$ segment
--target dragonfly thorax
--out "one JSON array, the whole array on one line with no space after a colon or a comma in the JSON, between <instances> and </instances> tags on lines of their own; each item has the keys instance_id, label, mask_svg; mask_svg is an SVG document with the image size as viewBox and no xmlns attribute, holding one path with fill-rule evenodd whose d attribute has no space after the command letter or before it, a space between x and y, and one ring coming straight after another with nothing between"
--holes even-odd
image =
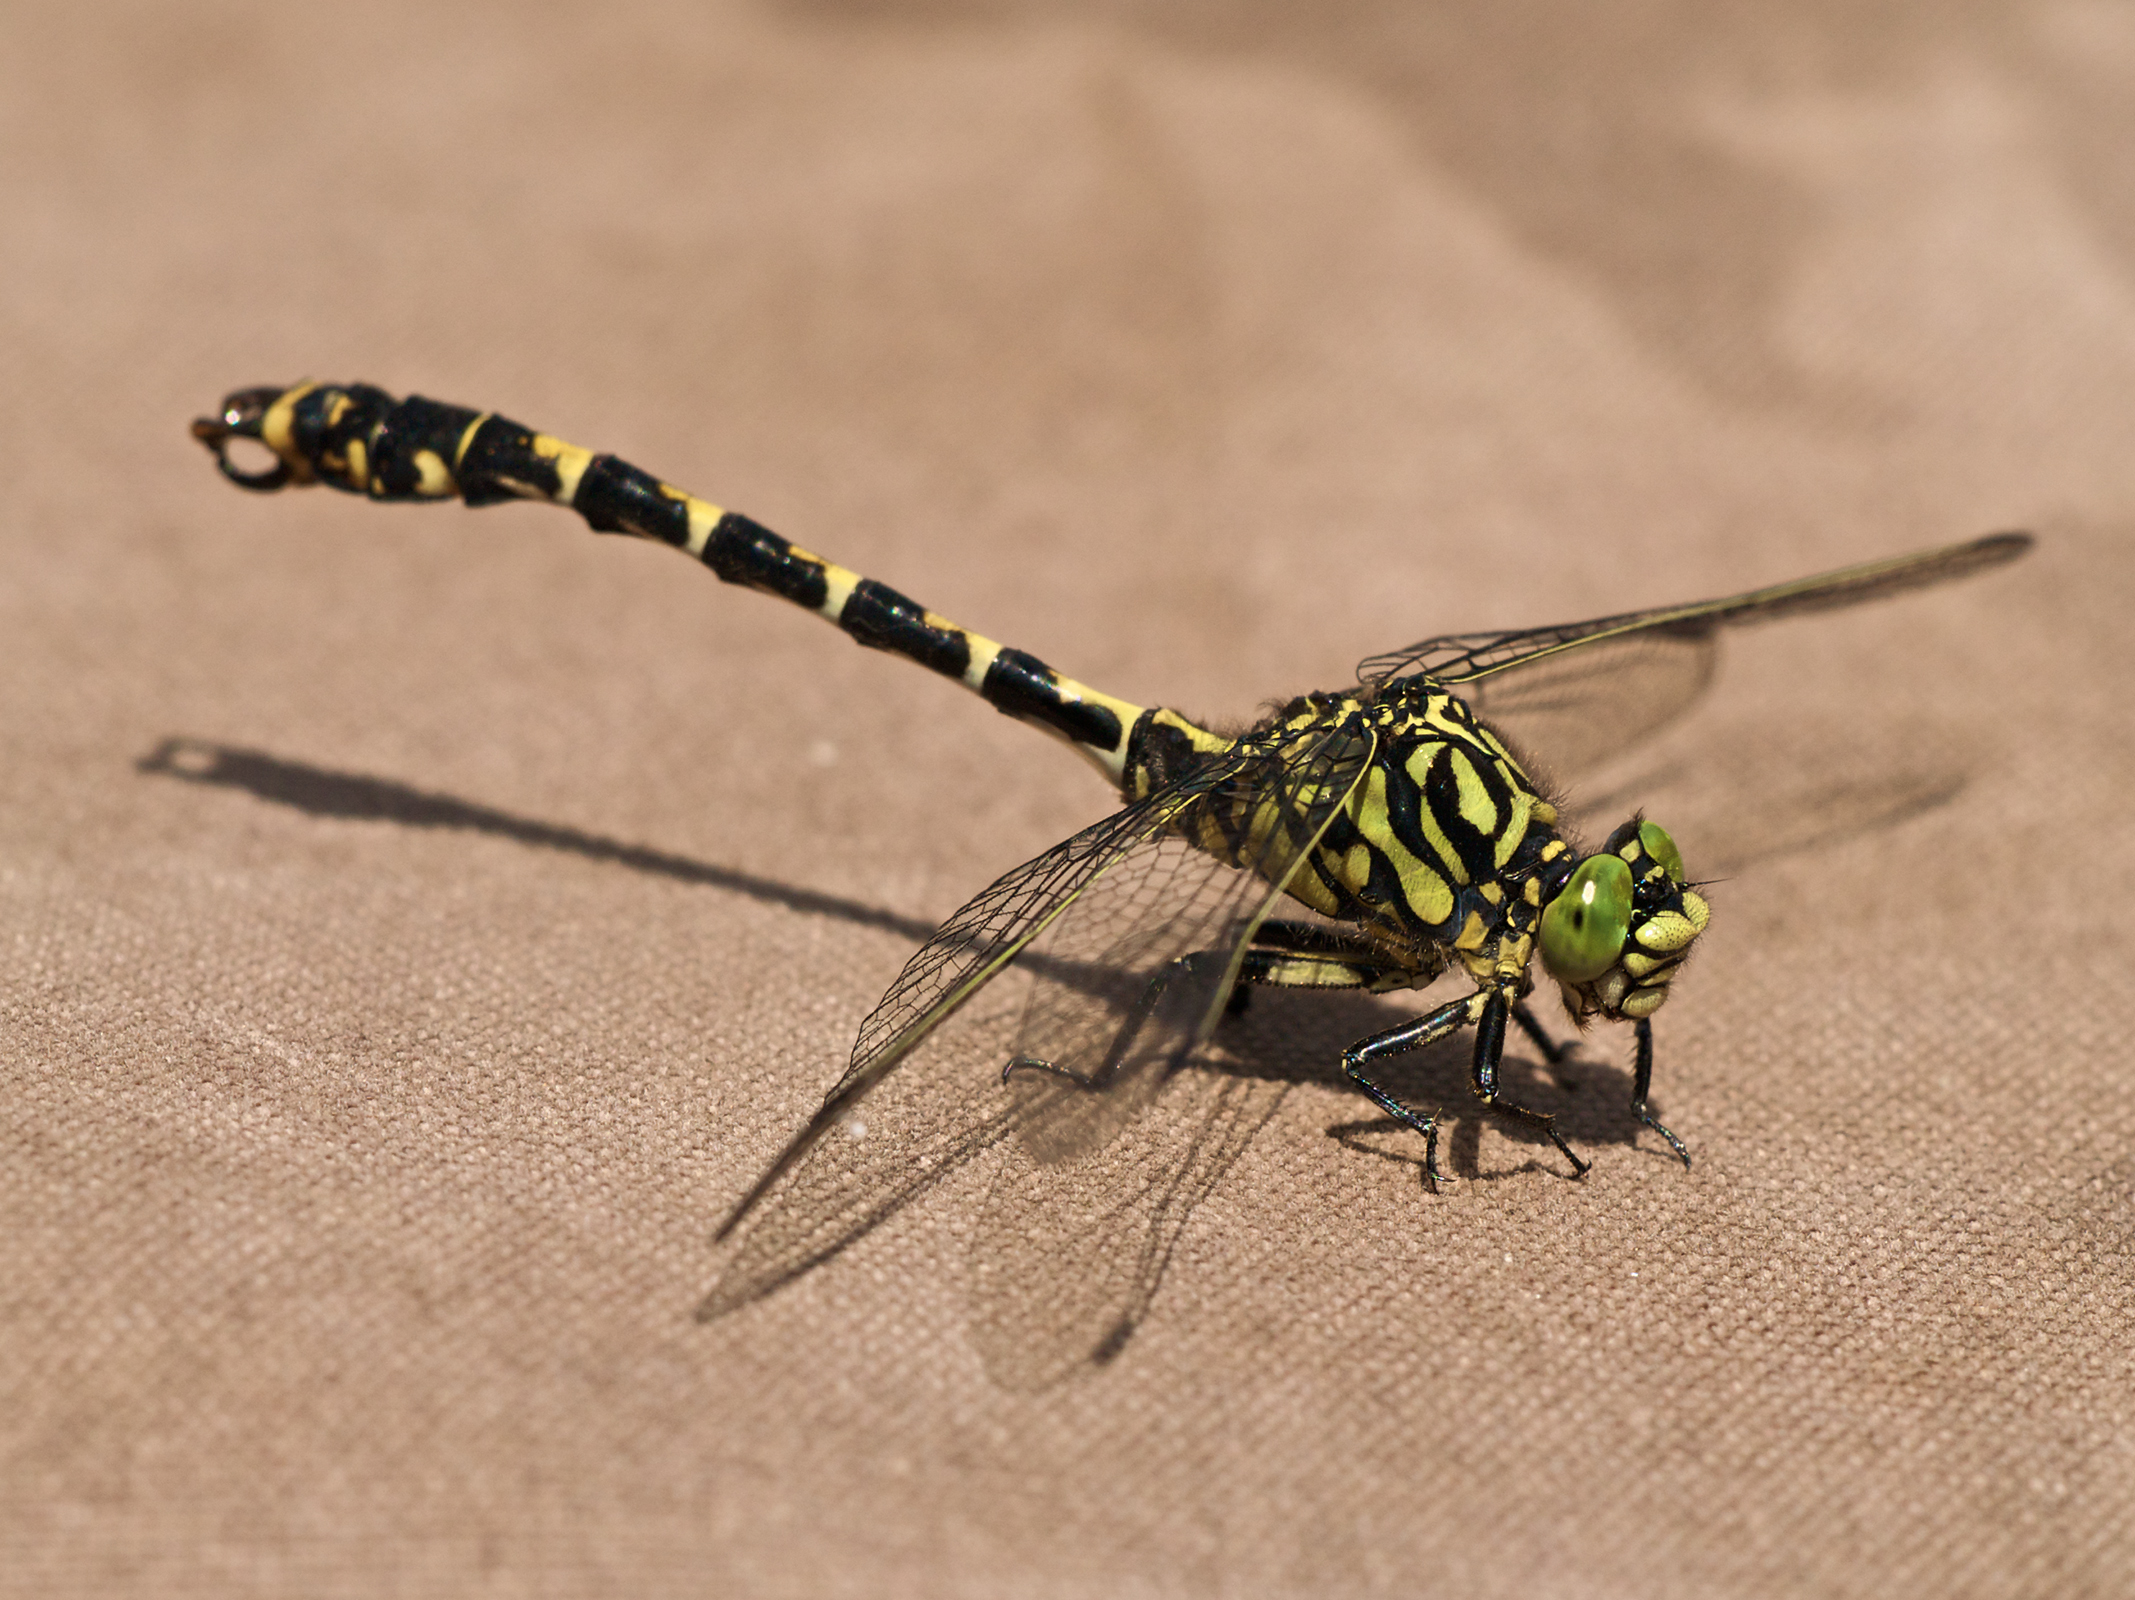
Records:
<instances>
[{"instance_id":1,"label":"dragonfly thorax","mask_svg":"<svg viewBox=\"0 0 2135 1600\"><path fill-rule=\"evenodd\" d=\"M1501 983L1524 974L1544 899L1541 884L1558 858L1570 859L1570 848L1555 835L1556 809L1535 787L1512 753L1459 698L1431 679L1419 676L1384 686L1377 694L1342 706L1350 725L1369 738L1370 757L1342 813L1333 819L1310 865L1291 885L1291 893L1330 917L1355 922L1416 981L1425 982L1456 960L1481 982Z\"/></svg>"}]
</instances>

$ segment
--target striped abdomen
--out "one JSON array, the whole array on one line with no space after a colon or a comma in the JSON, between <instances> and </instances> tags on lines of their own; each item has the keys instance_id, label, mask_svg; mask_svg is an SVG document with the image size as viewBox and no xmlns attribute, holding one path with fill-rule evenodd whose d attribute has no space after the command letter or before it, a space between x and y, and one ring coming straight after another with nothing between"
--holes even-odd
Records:
<instances>
[{"instance_id":1,"label":"striped abdomen","mask_svg":"<svg viewBox=\"0 0 2135 1600\"><path fill-rule=\"evenodd\" d=\"M379 501L461 499L477 507L513 499L545 500L577 511L596 530L656 540L694 555L722 579L784 598L826 618L863 646L889 651L962 683L1004 713L1049 729L1093 761L1115 785L1129 786L1130 738L1146 710L1065 677L1035 657L966 630L889 588L798 547L748 518L699 499L611 455L598 455L495 415L412 396L400 402L378 388L305 383L285 390L243 390L225 400L220 417L195 423L194 433L215 450L227 476L246 487L269 489L320 481ZM230 464L223 450L230 437L256 437L274 451L280 465L271 473L248 474Z\"/></svg>"}]
</instances>

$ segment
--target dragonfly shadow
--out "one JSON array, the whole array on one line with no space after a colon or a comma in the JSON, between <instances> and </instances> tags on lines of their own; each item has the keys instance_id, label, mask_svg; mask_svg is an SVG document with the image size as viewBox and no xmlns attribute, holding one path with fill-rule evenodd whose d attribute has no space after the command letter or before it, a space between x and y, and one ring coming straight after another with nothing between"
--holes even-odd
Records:
<instances>
[{"instance_id":1,"label":"dragonfly shadow","mask_svg":"<svg viewBox=\"0 0 2135 1600\"><path fill-rule=\"evenodd\" d=\"M1422 996L1258 990L1133 1123L1087 1161L1046 1162L1015 1137L1025 1119L1008 1099L944 1092L927 1071L908 1070L870 1099L861 1124L832 1134L839 1157L797 1172L782 1224L748 1232L699 1314L709 1319L746 1306L821 1265L981 1158L996 1160L968 1249L968 1329L993 1381L1011 1391L1041 1390L1118 1358L1148 1315L1195 1210L1299 1083L1356 1092L1340 1066L1344 1048L1422 1010ZM1856 769L1826 760L1810 775L1781 745L1752 742L1729 768L1660 766L1611 791L1583 796L1586 811L1645 801L1699 848L1698 870L1715 874L1894 825L1953 800L1965 787L1969 767L1950 746L1928 743ZM172 736L135 763L140 773L240 791L314 816L476 832L895 933L919 944L936 932L930 921L383 779L204 740ZM1406 1104L1442 1116L1441 1163L1454 1178L1492 1181L1535 1171L1564 1175L1563 1164L1536 1130L1488 1112L1471 1093L1469 1038L1462 1036L1377 1066L1377 1081ZM1567 1056L1553 1067L1516 1034L1500 1069L1508 1099L1553 1116L1574 1146L1636 1146L1642 1129L1629 1110L1631 1071L1609 1057L1616 1029L1573 1041L1557 1019ZM1414 1167L1421 1190L1423 1140L1394 1119L1370 1113L1326 1128L1350 1152ZM1106 969L1032 951L1022 965L1072 989L1103 985ZM998 1088L1018 1012L1005 1003L981 1062L977 1080ZM1485 1122L1507 1137L1526 1159L1484 1161ZM1827 752L1846 740L1814 739Z\"/></svg>"},{"instance_id":2,"label":"dragonfly shadow","mask_svg":"<svg viewBox=\"0 0 2135 1600\"><path fill-rule=\"evenodd\" d=\"M1014 1139L982 1209L970 1248L969 1332L993 1380L1007 1390L1034 1392L1109 1363L1124 1350L1153 1305L1191 1215L1295 1087L1310 1083L1358 1095L1340 1065L1343 1049L1415 1008L1352 994L1256 990L1244 1014L1227 1018L1194 1064L1176 1073L1156 1102L1103 1153L1069 1174L1049 1173L1018 1151ZM1541 1134L1482 1108L1471 1093L1469 1041L1459 1038L1380 1065L1379 1082L1418 1109L1440 1111L1445 1135L1440 1160L1451 1177L1490 1181L1537 1172L1570 1176ZM1568 1041L1556 1067L1522 1039L1507 1047L1500 1078L1513 1101L1553 1114L1574 1144L1632 1146L1642 1129L1629 1110L1631 1071L1600 1057L1594 1041ZM1346 1149L1413 1168L1422 1189L1423 1140L1391 1117L1373 1115L1326 1129ZM1530 1152L1525 1159L1485 1169L1481 1134L1488 1123Z\"/></svg>"},{"instance_id":3,"label":"dragonfly shadow","mask_svg":"<svg viewBox=\"0 0 2135 1600\"><path fill-rule=\"evenodd\" d=\"M1566 1175L1563 1162L1540 1132L1484 1108L1471 1088L1472 1034L1463 1033L1424 1049L1378 1062L1373 1069L1374 1081L1421 1114L1437 1114L1441 1130L1440 1165L1450 1177L1490 1181L1538 1170ZM1501 1090L1511 1102L1555 1116L1559 1130L1577 1146L1633 1146L1643 1127L1629 1110L1633 1075L1629 1066L1607 1058L1615 1032L1604 1027L1583 1038L1562 1027L1551 1030L1561 1052L1553 1066L1521 1035L1510 1036L1500 1067ZM1256 996L1252 1005L1269 1013L1267 1033L1232 1061L1228 1070L1321 1084L1358 1093L1340 1065L1345 1047L1427 1007L1396 1005L1355 996L1324 996L1276 991ZM1422 1137L1393 1117L1374 1114L1329 1125L1327 1134L1352 1151L1416 1169L1420 1183L1425 1155ZM1481 1133L1487 1125L1534 1154L1514 1166L1488 1171L1482 1166ZM1631 1049L1628 1033L1622 1035L1625 1057Z\"/></svg>"},{"instance_id":4,"label":"dragonfly shadow","mask_svg":"<svg viewBox=\"0 0 2135 1600\"><path fill-rule=\"evenodd\" d=\"M790 1176L781 1203L742 1233L699 1317L710 1321L757 1302L828 1262L981 1158L990 1162L965 1249L967 1332L993 1383L1010 1392L1039 1392L1107 1365L1124 1351L1153 1307L1192 1215L1298 1085L1331 1087L1365 1105L1340 1067L1343 1049L1413 1009L1352 994L1257 990L1243 1014L1225 1018L1210 1042L1171 1074L1148 1105L1097 1150L1056 1162L1020 1135L1031 1119L1014 1088L1072 1096L1073 1086L1025 1074L1003 1086L998 1064L1008 1058L1020 1007L1001 994L943 1062L923 1057L892 1079ZM1468 1044L1461 1038L1381 1065L1380 1082L1418 1108L1443 1110L1448 1140L1440 1156L1455 1177L1496 1179L1533 1171L1564 1172L1538 1134L1486 1111L1471 1095ZM1640 1129L1628 1110L1631 1075L1584 1042L1552 1069L1524 1039L1508 1046L1502 1080L1513 1100L1553 1114L1575 1144L1632 1144ZM1352 1151L1414 1167L1421 1191L1422 1139L1390 1118L1370 1117L1326 1130ZM1487 1121L1534 1154L1497 1171L1482 1168L1481 1129Z\"/></svg>"},{"instance_id":5,"label":"dragonfly shadow","mask_svg":"<svg viewBox=\"0 0 2135 1600\"><path fill-rule=\"evenodd\" d=\"M408 827L481 833L669 879L728 891L806 914L825 916L923 941L933 933L934 923L860 902L509 812L391 780L317 766L250 749L176 735L166 739L135 763L137 772L238 791L318 817L389 822Z\"/></svg>"}]
</instances>

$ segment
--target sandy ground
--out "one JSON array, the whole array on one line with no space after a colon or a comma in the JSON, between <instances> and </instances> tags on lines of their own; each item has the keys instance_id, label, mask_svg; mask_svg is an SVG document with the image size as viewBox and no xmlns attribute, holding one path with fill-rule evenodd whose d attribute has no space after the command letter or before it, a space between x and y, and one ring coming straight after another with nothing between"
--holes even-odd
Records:
<instances>
[{"instance_id":1,"label":"sandy ground","mask_svg":"<svg viewBox=\"0 0 2135 1600\"><path fill-rule=\"evenodd\" d=\"M2129 688L2135 684L2135 22L2119 4L1694 6L820 3L257 7L13 7L0 101L0 460L0 1590L27 1595L1972 1596L2124 1594L2135 1570L2134 1255ZM1967 585L1738 637L1702 708L1576 796L1663 819L1712 889L1716 921L1659 1022L1658 1106L1698 1156L1688 1173L1630 1122L1625 1034L1597 1029L1560 1075L1516 1043L1506 1070L1596 1164L1580 1183L1544 1145L1473 1113L1458 1045L1406 1063L1403 1092L1447 1111L1455 1189L1423 1193L1418 1144L1339 1083L1340 1047L1401 1013L1391 1001L1260 1004L1179 1092L1224 1107L1226 1139L1166 1201L1083 1167L1051 1174L1042 1236L999 1226L1015 1165L996 1150L949 1174L823 1268L710 1325L692 1317L723 1264L710 1230L839 1073L859 1022L927 929L1001 872L1106 813L1104 786L1046 739L793 611L546 509L379 508L327 492L248 498L219 481L184 430L228 389L312 375L484 405L638 462L1121 696L1237 719L1421 634L1546 622L1730 590L2013 525L2041 535L2029 561ZM1060 1311L1122 1259L1148 1260L1126 1345L1099 1366Z\"/></svg>"}]
</instances>

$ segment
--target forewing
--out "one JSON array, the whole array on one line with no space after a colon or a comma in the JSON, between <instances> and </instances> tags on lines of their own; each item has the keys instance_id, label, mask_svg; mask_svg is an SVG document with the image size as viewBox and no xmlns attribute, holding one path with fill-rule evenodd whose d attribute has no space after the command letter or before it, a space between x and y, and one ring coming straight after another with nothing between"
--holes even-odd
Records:
<instances>
[{"instance_id":1,"label":"forewing","mask_svg":"<svg viewBox=\"0 0 2135 1600\"><path fill-rule=\"evenodd\" d=\"M1199 790L1189 783L1128 806L1006 874L952 915L912 957L861 1026L848 1067L809 1122L794 1136L720 1226L714 1239L725 1240L866 1096L904 1065L938 1028L972 1000L1092 884L1162 832ZM768 1226L750 1229L701 1314L710 1315L755 1298L838 1249L958 1164L1003 1135L1011 1124L1005 1107L975 1121L962 1116L961 1096L920 1094L915 1114L935 1125L919 1132L909 1163L872 1185L848 1163L829 1163L813 1183L797 1183L781 1197Z\"/></svg>"},{"instance_id":2,"label":"forewing","mask_svg":"<svg viewBox=\"0 0 2135 1600\"><path fill-rule=\"evenodd\" d=\"M1282 886L1350 793L1372 753L1370 737L1332 736L1314 727L1251 756L1174 819L1179 831L1145 845L1133 871L1117 871L1091 885L1075 908L1032 941L1032 982L1009 1080L1022 1105L1017 1125L1027 1151L1041 1164L1068 1163L1103 1147L1145 1107L1214 1027L1230 994L1243 950L1282 892ZM1217 843L1252 870L1230 866L1204 846Z\"/></svg>"},{"instance_id":3,"label":"forewing","mask_svg":"<svg viewBox=\"0 0 2135 1600\"><path fill-rule=\"evenodd\" d=\"M1556 786L1570 785L1612 755L1657 731L1692 706L1713 678L1719 643L1711 630L1695 633L1653 630L1595 642L1586 648L1541 656L1499 674L1480 678L1459 690L1475 711L1513 745L1530 772Z\"/></svg>"},{"instance_id":4,"label":"forewing","mask_svg":"<svg viewBox=\"0 0 2135 1600\"><path fill-rule=\"evenodd\" d=\"M1016 1042L1016 1139L981 1212L971 1263L971 1330L990 1374L1006 1388L1031 1390L1117 1352L1140 1324L1193 1209L1236 1160L1282 1099L1285 1082L1220 1070L1206 1056L1211 1035L1227 1008L1243 951L1368 765L1372 742L1313 739L1244 768L1206 804L1241 839L1254 871L1233 870L1175 837L1149 849L1149 870L1113 873L1033 946L1033 986Z\"/></svg>"},{"instance_id":5,"label":"forewing","mask_svg":"<svg viewBox=\"0 0 2135 1600\"><path fill-rule=\"evenodd\" d=\"M1851 606L1971 575L2014 559L2031 547L2029 534L2003 533L1936 550L1853 567L1720 599L1613 615L1584 622L1504 632L1440 636L1363 661L1358 676L1368 687L1423 672L1461 693L1474 708L1542 761L1560 781L1661 727L1692 705L1712 678L1718 630Z\"/></svg>"},{"instance_id":6,"label":"forewing","mask_svg":"<svg viewBox=\"0 0 2135 1600\"><path fill-rule=\"evenodd\" d=\"M1085 832L1003 879L957 914L916 956L865 1025L850 1068L817 1114L729 1218L721 1237L749 1218L703 1315L714 1315L757 1298L837 1252L946 1174L1015 1132L1042 1166L1062 1166L1107 1144L1215 1026L1250 931L1360 774L1370 746L1350 740L1339 759L1318 733L1267 752L1223 762ZM957 1029L934 1038L945 1021L1012 965L1031 990L1009 1051ZM1241 814L1242 854L1257 870L1236 869L1165 830L1201 828ZM863 1137L825 1136L842 1121ZM1004 1063L1030 1062L1003 1080ZM979 1008L998 1024L999 1006Z\"/></svg>"}]
</instances>

